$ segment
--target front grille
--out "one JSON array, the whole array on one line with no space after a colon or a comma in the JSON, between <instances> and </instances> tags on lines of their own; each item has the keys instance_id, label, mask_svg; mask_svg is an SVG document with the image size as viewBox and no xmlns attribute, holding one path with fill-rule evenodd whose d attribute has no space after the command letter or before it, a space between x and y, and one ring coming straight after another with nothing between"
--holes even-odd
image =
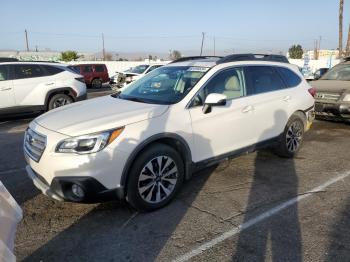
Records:
<instances>
[{"instance_id":1,"label":"front grille","mask_svg":"<svg viewBox=\"0 0 350 262\"><path fill-rule=\"evenodd\" d=\"M38 133L29 128L28 128L25 133L24 142L24 149L26 154L32 159L38 163L45 149L46 145L46 138L45 136Z\"/></svg>"},{"instance_id":2,"label":"front grille","mask_svg":"<svg viewBox=\"0 0 350 262\"><path fill-rule=\"evenodd\" d=\"M318 100L323 100L334 101L338 101L341 95L342 94L335 93L331 93L317 92L315 97L317 101Z\"/></svg>"}]
</instances>

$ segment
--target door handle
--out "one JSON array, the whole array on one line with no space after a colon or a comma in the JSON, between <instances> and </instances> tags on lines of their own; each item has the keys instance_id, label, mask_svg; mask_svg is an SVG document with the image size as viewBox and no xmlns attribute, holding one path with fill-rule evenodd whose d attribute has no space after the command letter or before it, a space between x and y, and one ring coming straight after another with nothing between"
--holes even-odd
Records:
<instances>
[{"instance_id":1,"label":"door handle","mask_svg":"<svg viewBox=\"0 0 350 262\"><path fill-rule=\"evenodd\" d=\"M0 91L5 91L13 89L10 87L2 87L1 89L0 87Z\"/></svg>"},{"instance_id":2,"label":"door handle","mask_svg":"<svg viewBox=\"0 0 350 262\"><path fill-rule=\"evenodd\" d=\"M53 82L51 83L47 83L44 85L49 86L55 84Z\"/></svg>"},{"instance_id":3,"label":"door handle","mask_svg":"<svg viewBox=\"0 0 350 262\"><path fill-rule=\"evenodd\" d=\"M248 106L247 106L242 109L242 113L247 113L254 110L254 107L250 105Z\"/></svg>"},{"instance_id":4,"label":"door handle","mask_svg":"<svg viewBox=\"0 0 350 262\"><path fill-rule=\"evenodd\" d=\"M284 97L283 98L282 100L286 102L287 102L291 100L291 96L288 95Z\"/></svg>"}]
</instances>

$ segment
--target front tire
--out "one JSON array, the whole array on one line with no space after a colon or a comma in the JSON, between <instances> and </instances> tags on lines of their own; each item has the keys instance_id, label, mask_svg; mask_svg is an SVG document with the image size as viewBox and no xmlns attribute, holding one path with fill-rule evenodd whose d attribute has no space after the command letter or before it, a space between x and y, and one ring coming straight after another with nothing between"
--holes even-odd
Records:
<instances>
[{"instance_id":1,"label":"front tire","mask_svg":"<svg viewBox=\"0 0 350 262\"><path fill-rule=\"evenodd\" d=\"M163 144L155 144L138 156L132 166L127 186L127 200L133 207L142 212L156 210L166 205L172 200L183 183L184 177L184 167L182 159L175 149Z\"/></svg>"},{"instance_id":2,"label":"front tire","mask_svg":"<svg viewBox=\"0 0 350 262\"><path fill-rule=\"evenodd\" d=\"M51 110L65 105L70 104L73 102L73 99L69 96L65 94L57 94L53 96L52 96L50 100L49 99L48 110Z\"/></svg>"},{"instance_id":3,"label":"front tire","mask_svg":"<svg viewBox=\"0 0 350 262\"><path fill-rule=\"evenodd\" d=\"M299 151L303 141L304 130L305 130L303 121L299 116L295 115L293 115L289 120L282 135L281 136L278 144L275 151L277 155L287 158L292 158L296 156L296 155Z\"/></svg>"}]
</instances>

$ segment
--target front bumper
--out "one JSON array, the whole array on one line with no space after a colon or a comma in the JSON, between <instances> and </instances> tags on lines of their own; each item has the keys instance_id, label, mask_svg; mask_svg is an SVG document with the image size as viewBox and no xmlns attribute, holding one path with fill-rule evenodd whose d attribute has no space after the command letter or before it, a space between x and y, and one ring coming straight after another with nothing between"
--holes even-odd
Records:
<instances>
[{"instance_id":1,"label":"front bumper","mask_svg":"<svg viewBox=\"0 0 350 262\"><path fill-rule=\"evenodd\" d=\"M41 176L34 171L28 164L26 167L26 171L28 175L32 180L34 185L44 194L56 200L63 201L71 202L88 203L95 203L124 198L124 191L122 187L114 189L108 189L95 179L91 177L56 177L52 180L51 185ZM79 187L83 189L84 195L83 197L78 197L73 194L72 189L73 184L79 185Z\"/></svg>"},{"instance_id":2,"label":"front bumper","mask_svg":"<svg viewBox=\"0 0 350 262\"><path fill-rule=\"evenodd\" d=\"M46 138L47 143L42 152L40 158L35 160L24 150L25 159L28 165L27 170L29 176L37 187L45 194L55 199L60 200L79 202L103 202L105 198L114 199L124 197L121 181L124 166L129 154L116 149L112 144L101 151L93 154L82 154L56 153L56 146L59 142L69 137L62 134L45 128L36 123L36 121L31 121L29 128L42 136ZM71 198L72 188L72 184L76 184L84 189L85 195L84 199ZM33 142L32 147L37 143Z\"/></svg>"},{"instance_id":3,"label":"front bumper","mask_svg":"<svg viewBox=\"0 0 350 262\"><path fill-rule=\"evenodd\" d=\"M327 118L333 118L350 121L350 103L343 103L335 102L337 103L320 102L316 101L315 106L315 112L317 116L323 116Z\"/></svg>"}]
</instances>

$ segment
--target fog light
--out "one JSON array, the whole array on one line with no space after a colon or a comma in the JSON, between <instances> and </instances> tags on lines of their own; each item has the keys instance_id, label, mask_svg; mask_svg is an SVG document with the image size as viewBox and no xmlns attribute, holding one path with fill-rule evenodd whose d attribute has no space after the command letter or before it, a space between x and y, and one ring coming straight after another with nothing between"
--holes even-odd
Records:
<instances>
[{"instance_id":1,"label":"fog light","mask_svg":"<svg viewBox=\"0 0 350 262\"><path fill-rule=\"evenodd\" d=\"M85 194L84 191L81 186L77 185L78 184L73 184L71 190L72 188L72 192L76 197L81 198L83 198Z\"/></svg>"}]
</instances>

